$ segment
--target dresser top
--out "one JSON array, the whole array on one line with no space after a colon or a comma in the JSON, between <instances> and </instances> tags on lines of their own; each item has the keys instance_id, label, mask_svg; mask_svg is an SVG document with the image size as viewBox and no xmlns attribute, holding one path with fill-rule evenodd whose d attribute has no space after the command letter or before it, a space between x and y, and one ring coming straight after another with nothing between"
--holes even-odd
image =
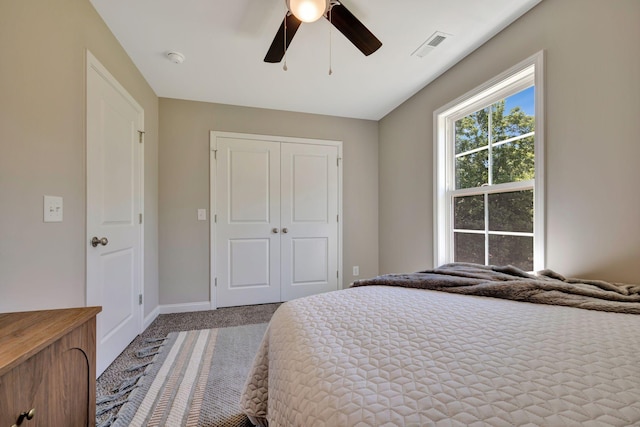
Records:
<instances>
[{"instance_id":1,"label":"dresser top","mask_svg":"<svg viewBox=\"0 0 640 427\"><path fill-rule=\"evenodd\" d=\"M85 307L78 308L35 311L0 314L0 377L49 345L95 316L101 311L101 307Z\"/></svg>"}]
</instances>

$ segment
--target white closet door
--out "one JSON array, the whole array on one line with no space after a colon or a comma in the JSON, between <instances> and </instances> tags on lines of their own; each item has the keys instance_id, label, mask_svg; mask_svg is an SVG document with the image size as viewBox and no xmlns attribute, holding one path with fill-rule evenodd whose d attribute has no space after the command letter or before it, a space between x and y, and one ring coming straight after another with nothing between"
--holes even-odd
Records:
<instances>
[{"instance_id":1,"label":"white closet door","mask_svg":"<svg viewBox=\"0 0 640 427\"><path fill-rule=\"evenodd\" d=\"M338 278L338 151L337 147L307 144L282 143L281 148L281 272L282 276L281 289L283 301L328 291L337 290Z\"/></svg>"},{"instance_id":2,"label":"white closet door","mask_svg":"<svg viewBox=\"0 0 640 427\"><path fill-rule=\"evenodd\" d=\"M280 302L280 144L275 142L229 138L217 138L216 195L217 214L215 252L217 285L216 292L218 307Z\"/></svg>"}]
</instances>

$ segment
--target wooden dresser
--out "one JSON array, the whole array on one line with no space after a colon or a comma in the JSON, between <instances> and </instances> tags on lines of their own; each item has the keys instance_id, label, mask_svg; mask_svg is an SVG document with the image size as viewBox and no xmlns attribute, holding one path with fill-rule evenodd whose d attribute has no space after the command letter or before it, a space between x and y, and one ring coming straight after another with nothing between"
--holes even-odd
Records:
<instances>
[{"instance_id":1,"label":"wooden dresser","mask_svg":"<svg viewBox=\"0 0 640 427\"><path fill-rule=\"evenodd\" d=\"M100 306L83 308L52 310L0 314L0 427L22 426L27 427L76 427L95 426L96 370L96 316L101 310Z\"/></svg>"}]
</instances>

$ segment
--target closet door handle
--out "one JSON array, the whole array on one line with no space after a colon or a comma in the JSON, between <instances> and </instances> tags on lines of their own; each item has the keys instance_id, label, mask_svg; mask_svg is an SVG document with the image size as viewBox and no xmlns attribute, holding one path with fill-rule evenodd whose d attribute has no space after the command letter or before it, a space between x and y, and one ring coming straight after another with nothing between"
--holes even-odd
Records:
<instances>
[{"instance_id":1,"label":"closet door handle","mask_svg":"<svg viewBox=\"0 0 640 427\"><path fill-rule=\"evenodd\" d=\"M282 229L282 233L286 234L287 232L288 234L288 227L287 229L286 227Z\"/></svg>"},{"instance_id":2,"label":"closet door handle","mask_svg":"<svg viewBox=\"0 0 640 427\"><path fill-rule=\"evenodd\" d=\"M273 228L272 231L272 233L277 234L279 231L279 229L277 228Z\"/></svg>"},{"instance_id":3,"label":"closet door handle","mask_svg":"<svg viewBox=\"0 0 640 427\"><path fill-rule=\"evenodd\" d=\"M96 247L100 244L104 246L106 246L108 243L108 239L105 237L99 238L94 236L91 241L91 245L94 247Z\"/></svg>"}]
</instances>

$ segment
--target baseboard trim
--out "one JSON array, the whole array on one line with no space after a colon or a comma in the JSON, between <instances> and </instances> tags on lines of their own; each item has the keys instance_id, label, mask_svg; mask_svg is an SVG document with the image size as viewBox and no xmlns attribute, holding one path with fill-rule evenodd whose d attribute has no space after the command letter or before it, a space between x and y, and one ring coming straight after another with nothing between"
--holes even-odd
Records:
<instances>
[{"instance_id":1,"label":"baseboard trim","mask_svg":"<svg viewBox=\"0 0 640 427\"><path fill-rule=\"evenodd\" d=\"M203 311L212 310L211 303L212 302L206 301L200 302L177 304L167 304L159 306L159 314L167 314L188 312Z\"/></svg>"},{"instance_id":2,"label":"baseboard trim","mask_svg":"<svg viewBox=\"0 0 640 427\"><path fill-rule=\"evenodd\" d=\"M148 315L143 319L143 331L147 329L151 324L158 316L160 313L160 307L156 306L154 310Z\"/></svg>"}]
</instances>

